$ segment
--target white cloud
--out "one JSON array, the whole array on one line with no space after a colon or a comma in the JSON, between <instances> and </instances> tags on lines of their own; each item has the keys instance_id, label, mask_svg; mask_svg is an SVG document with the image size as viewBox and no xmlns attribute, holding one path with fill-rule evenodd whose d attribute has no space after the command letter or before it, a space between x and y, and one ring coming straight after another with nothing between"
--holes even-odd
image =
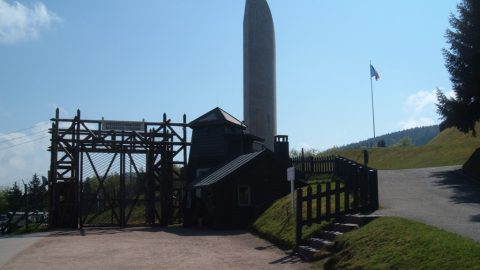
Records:
<instances>
[{"instance_id":1,"label":"white cloud","mask_svg":"<svg viewBox=\"0 0 480 270\"><path fill-rule=\"evenodd\" d=\"M0 186L11 185L14 181L29 180L34 173L46 176L48 170L49 160L49 152L46 151L49 144L49 138L48 129L50 126L50 122L40 122L32 128L22 132L17 132L5 134L0 133Z\"/></svg>"},{"instance_id":2,"label":"white cloud","mask_svg":"<svg viewBox=\"0 0 480 270\"><path fill-rule=\"evenodd\" d=\"M408 112L412 111L417 114L424 112L427 109L432 109L437 102L437 90L425 91L426 90L421 90L407 97L405 104L405 108ZM454 97L454 91L448 91L445 93L447 97Z\"/></svg>"},{"instance_id":3,"label":"white cloud","mask_svg":"<svg viewBox=\"0 0 480 270\"><path fill-rule=\"evenodd\" d=\"M414 118L416 117L412 117L404 121L400 121L399 124L399 126L403 129L408 129L416 127L428 126L436 124L435 123L435 122L432 118L426 117L422 117Z\"/></svg>"},{"instance_id":4,"label":"white cloud","mask_svg":"<svg viewBox=\"0 0 480 270\"><path fill-rule=\"evenodd\" d=\"M38 2L30 6L26 6L16 1L10 3L5 0L0 0L0 43L7 44L12 44L20 41L33 39L37 39L41 30L50 28L55 23L61 20L56 14L48 10L45 4Z\"/></svg>"},{"instance_id":5,"label":"white cloud","mask_svg":"<svg viewBox=\"0 0 480 270\"><path fill-rule=\"evenodd\" d=\"M421 91L409 96L408 97L405 103L405 107L406 107L408 111L412 110L416 113L420 113L424 111L425 108L434 105L437 100L436 94L436 90L428 91L421 90Z\"/></svg>"},{"instance_id":6,"label":"white cloud","mask_svg":"<svg viewBox=\"0 0 480 270\"><path fill-rule=\"evenodd\" d=\"M408 96L404 104L404 109L407 114L406 119L399 122L398 124L402 129L406 129L437 124L439 122L434 119L438 119L438 115L436 113L436 108L435 104L437 103L437 89L429 91L423 90L418 91L418 92ZM441 89L447 97L454 97L454 91L445 91Z\"/></svg>"}]
</instances>

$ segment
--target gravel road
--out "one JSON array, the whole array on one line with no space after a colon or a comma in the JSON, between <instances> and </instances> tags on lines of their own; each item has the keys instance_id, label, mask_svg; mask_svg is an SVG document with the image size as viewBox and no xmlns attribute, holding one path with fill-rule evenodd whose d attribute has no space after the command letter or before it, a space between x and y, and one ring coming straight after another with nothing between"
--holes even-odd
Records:
<instances>
[{"instance_id":1,"label":"gravel road","mask_svg":"<svg viewBox=\"0 0 480 270\"><path fill-rule=\"evenodd\" d=\"M0 267L6 263L14 257L23 250L34 244L36 242L46 237L50 233L44 232L40 233L17 235L12 235L4 236L0 237Z\"/></svg>"},{"instance_id":2,"label":"gravel road","mask_svg":"<svg viewBox=\"0 0 480 270\"><path fill-rule=\"evenodd\" d=\"M381 209L375 214L399 216L409 218L453 232L475 240L480 241L480 184L474 182L463 175L459 166L447 166L449 167L397 170L387 170L379 171L379 192Z\"/></svg>"},{"instance_id":3,"label":"gravel road","mask_svg":"<svg viewBox=\"0 0 480 270\"><path fill-rule=\"evenodd\" d=\"M309 265L301 262L299 258L290 256L267 242L244 231L215 231L195 229L173 228L160 229L144 228L135 228L131 229L91 229L80 231L57 232L36 242L16 256L0 269L33 269L37 270L50 269L181 269L309 269Z\"/></svg>"}]
</instances>

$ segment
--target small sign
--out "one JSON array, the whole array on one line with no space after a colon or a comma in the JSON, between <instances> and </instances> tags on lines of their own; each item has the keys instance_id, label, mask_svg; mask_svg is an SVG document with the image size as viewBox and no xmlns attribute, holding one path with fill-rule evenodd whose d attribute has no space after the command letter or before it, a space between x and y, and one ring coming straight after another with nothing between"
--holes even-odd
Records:
<instances>
[{"instance_id":1,"label":"small sign","mask_svg":"<svg viewBox=\"0 0 480 270\"><path fill-rule=\"evenodd\" d=\"M290 181L294 181L295 179L295 167L290 167L288 168L287 169L287 180Z\"/></svg>"},{"instance_id":2,"label":"small sign","mask_svg":"<svg viewBox=\"0 0 480 270\"><path fill-rule=\"evenodd\" d=\"M145 124L144 122L132 121L108 121L104 120L103 122L102 120L102 130L106 130L125 131L144 131Z\"/></svg>"}]
</instances>

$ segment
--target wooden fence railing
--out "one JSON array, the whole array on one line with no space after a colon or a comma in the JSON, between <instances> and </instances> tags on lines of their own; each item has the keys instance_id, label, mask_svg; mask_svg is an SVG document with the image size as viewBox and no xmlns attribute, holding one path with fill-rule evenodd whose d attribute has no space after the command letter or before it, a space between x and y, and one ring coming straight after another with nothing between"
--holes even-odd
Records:
<instances>
[{"instance_id":1,"label":"wooden fence railing","mask_svg":"<svg viewBox=\"0 0 480 270\"><path fill-rule=\"evenodd\" d=\"M320 223L348 213L372 211L378 209L379 204L378 199L378 171L342 157L334 157L334 162L332 182L318 183L307 186L305 196L302 188L296 189L296 243L299 244L302 239L302 227L311 225L314 223Z\"/></svg>"},{"instance_id":2,"label":"wooden fence railing","mask_svg":"<svg viewBox=\"0 0 480 270\"><path fill-rule=\"evenodd\" d=\"M332 174L334 170L335 166L335 156L313 157L306 157L302 156L296 157L291 158L292 165L299 171L307 175Z\"/></svg>"}]
</instances>

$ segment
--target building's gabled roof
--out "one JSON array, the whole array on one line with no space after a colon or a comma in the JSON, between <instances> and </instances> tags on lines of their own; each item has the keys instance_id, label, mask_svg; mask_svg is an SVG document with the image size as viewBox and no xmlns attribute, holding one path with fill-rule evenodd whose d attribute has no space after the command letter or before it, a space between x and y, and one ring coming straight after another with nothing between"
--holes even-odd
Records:
<instances>
[{"instance_id":1,"label":"building's gabled roof","mask_svg":"<svg viewBox=\"0 0 480 270\"><path fill-rule=\"evenodd\" d=\"M243 167L266 151L269 150L262 150L264 151L255 152L239 156L231 161L203 176L189 184L190 187L197 188L211 185L221 181L223 179L242 168Z\"/></svg>"},{"instance_id":2,"label":"building's gabled roof","mask_svg":"<svg viewBox=\"0 0 480 270\"><path fill-rule=\"evenodd\" d=\"M218 123L227 123L233 125L239 126L246 129L246 125L241 121L236 118L225 111L218 107L201 116L189 123L189 125L193 127L197 126L208 125Z\"/></svg>"}]
</instances>

